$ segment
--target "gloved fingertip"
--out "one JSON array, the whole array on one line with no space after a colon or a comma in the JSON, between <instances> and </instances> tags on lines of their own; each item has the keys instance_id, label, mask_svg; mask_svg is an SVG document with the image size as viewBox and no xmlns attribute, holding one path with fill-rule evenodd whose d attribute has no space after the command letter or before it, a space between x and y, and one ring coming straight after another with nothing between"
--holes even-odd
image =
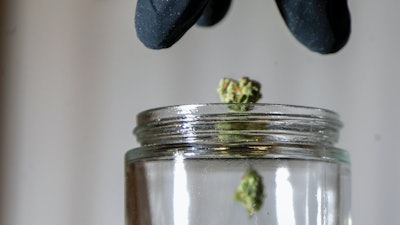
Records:
<instances>
[{"instance_id":1,"label":"gloved fingertip","mask_svg":"<svg viewBox=\"0 0 400 225\"><path fill-rule=\"evenodd\" d=\"M135 15L135 27L138 38L145 46L151 49L158 49L169 48L179 40L196 22L201 15L209 0L171 0L167 1L159 0L138 0Z\"/></svg>"},{"instance_id":2,"label":"gloved fingertip","mask_svg":"<svg viewBox=\"0 0 400 225\"><path fill-rule=\"evenodd\" d=\"M348 11L347 0L276 0L278 7L287 26L296 39L309 49L309 50L323 54L330 54L339 51L347 42L349 38L351 30L350 12Z\"/></svg>"}]
</instances>

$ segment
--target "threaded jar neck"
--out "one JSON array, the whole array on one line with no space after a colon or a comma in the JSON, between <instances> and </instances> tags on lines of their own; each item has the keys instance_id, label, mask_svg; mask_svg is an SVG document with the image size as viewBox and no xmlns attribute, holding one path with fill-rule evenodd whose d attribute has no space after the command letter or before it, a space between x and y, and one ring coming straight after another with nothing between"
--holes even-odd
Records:
<instances>
[{"instance_id":1,"label":"threaded jar neck","mask_svg":"<svg viewBox=\"0 0 400 225\"><path fill-rule=\"evenodd\" d=\"M145 111L141 113L137 116L137 126L133 131L142 147L185 144L216 145L232 146L245 143L249 145L273 145L314 146L331 147L338 141L339 135L339 131L342 125L338 115L333 111L317 108L290 105L270 104L252 104L244 105L245 111L235 111L231 109L236 104L198 104L194 105L182 105L158 108Z\"/></svg>"}]
</instances>

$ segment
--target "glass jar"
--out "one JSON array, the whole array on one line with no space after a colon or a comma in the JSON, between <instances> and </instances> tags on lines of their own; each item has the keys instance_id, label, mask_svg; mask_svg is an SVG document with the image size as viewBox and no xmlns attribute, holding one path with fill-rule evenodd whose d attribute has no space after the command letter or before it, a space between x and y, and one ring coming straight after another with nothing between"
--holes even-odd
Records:
<instances>
[{"instance_id":1,"label":"glass jar","mask_svg":"<svg viewBox=\"0 0 400 225\"><path fill-rule=\"evenodd\" d=\"M344 150L334 147L338 139L341 124L338 114L329 110L307 107L271 104L255 104L243 105L243 111L232 110L237 104L200 104L165 107L145 111L139 114L134 132L141 147L128 151L125 157L126 166L126 225L214 225L255 224L278 225L350 225L351 183L351 175L349 154ZM249 175L250 170L254 175Z\"/></svg>"}]
</instances>

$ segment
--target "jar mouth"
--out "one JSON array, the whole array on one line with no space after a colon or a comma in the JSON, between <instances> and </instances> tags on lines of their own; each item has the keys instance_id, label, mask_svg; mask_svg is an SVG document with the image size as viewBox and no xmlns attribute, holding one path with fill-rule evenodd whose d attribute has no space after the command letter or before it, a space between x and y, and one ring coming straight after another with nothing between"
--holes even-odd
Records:
<instances>
[{"instance_id":1,"label":"jar mouth","mask_svg":"<svg viewBox=\"0 0 400 225\"><path fill-rule=\"evenodd\" d=\"M297 117L305 117L330 120L341 127L342 125L338 114L334 111L327 109L315 107L284 104L258 103L242 103L238 104L232 103L203 103L199 104L188 104L159 107L146 110L139 113L137 117L137 128L150 122L157 121L161 119L173 118L180 115L183 116L198 116L228 113L232 115L251 114L278 115L287 115ZM242 105L248 110L240 111L231 110L232 106Z\"/></svg>"},{"instance_id":2,"label":"jar mouth","mask_svg":"<svg viewBox=\"0 0 400 225\"><path fill-rule=\"evenodd\" d=\"M270 145L282 144L305 145L332 146L337 142L339 131L342 125L338 114L330 110L320 108L278 104L242 104L246 111L235 111L230 108L239 106L236 104L211 103L209 104L200 104L180 105L163 107L147 110L138 114L137 119L137 125L134 131L138 141L143 146L153 146L173 144L186 144L190 143L215 145L219 143L225 145L235 145L243 143Z\"/></svg>"}]
</instances>

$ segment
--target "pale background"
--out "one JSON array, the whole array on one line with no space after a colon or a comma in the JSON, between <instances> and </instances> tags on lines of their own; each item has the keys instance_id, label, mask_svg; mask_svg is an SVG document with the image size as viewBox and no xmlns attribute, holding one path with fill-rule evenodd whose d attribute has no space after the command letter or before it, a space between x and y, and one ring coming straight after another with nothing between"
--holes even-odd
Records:
<instances>
[{"instance_id":1,"label":"pale background","mask_svg":"<svg viewBox=\"0 0 400 225\"><path fill-rule=\"evenodd\" d=\"M131 132L135 124L135 115L142 110L159 106L187 103L218 102L215 87L221 76L239 77L246 75L258 80L263 84L263 102L282 103L322 107L337 110L345 124L338 146L349 150L352 156L353 184L353 225L400 225L400 169L398 140L400 140L400 104L399 100L400 72L400 0L350 0L353 31L347 46L337 54L325 56L310 52L297 42L285 27L273 0L235 0L227 17L216 27L208 29L194 27L171 49L159 51L147 50L136 38L133 22L136 1L120 0L15 0L9 6L9 20L7 27L8 54L6 72L5 132L6 150L2 159L5 176L2 182L4 193L2 225L107 225L124 223L124 177L123 162L124 152L138 145Z\"/></svg>"}]
</instances>

